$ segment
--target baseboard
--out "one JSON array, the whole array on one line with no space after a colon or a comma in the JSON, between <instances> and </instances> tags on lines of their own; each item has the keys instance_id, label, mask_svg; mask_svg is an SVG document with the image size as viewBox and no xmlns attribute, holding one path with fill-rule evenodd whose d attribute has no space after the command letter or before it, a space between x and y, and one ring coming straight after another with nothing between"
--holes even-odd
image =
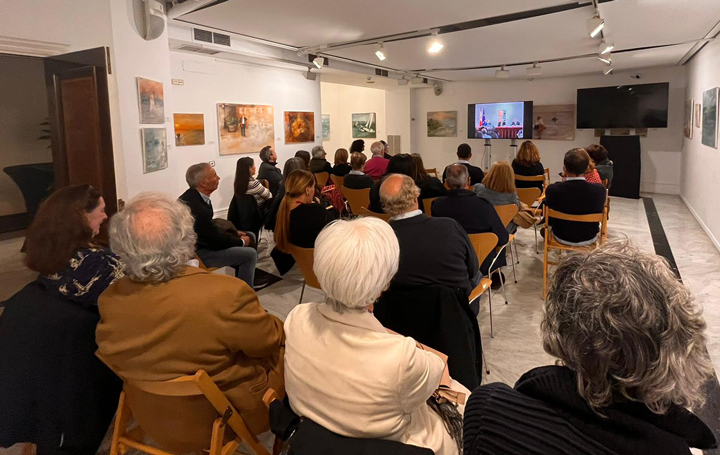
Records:
<instances>
[{"instance_id":1,"label":"baseboard","mask_svg":"<svg viewBox=\"0 0 720 455\"><path fill-rule=\"evenodd\" d=\"M680 194L680 190L679 185L675 184L662 183L656 182L641 182L640 188L642 193L650 193L665 194L676 195Z\"/></svg>"},{"instance_id":2,"label":"baseboard","mask_svg":"<svg viewBox=\"0 0 720 455\"><path fill-rule=\"evenodd\" d=\"M720 243L693 208L684 196L684 195L680 194L680 197L690 212L694 217L705 232L715 247L720 251Z\"/></svg>"}]
</instances>

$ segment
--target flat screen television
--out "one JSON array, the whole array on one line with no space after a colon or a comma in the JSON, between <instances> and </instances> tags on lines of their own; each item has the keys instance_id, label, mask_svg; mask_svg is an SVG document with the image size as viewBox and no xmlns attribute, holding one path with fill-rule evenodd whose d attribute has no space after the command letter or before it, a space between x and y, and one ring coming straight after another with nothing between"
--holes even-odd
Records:
<instances>
[{"instance_id":1,"label":"flat screen television","mask_svg":"<svg viewBox=\"0 0 720 455\"><path fill-rule=\"evenodd\" d=\"M596 128L600 129L613 128L667 128L669 84L665 83L646 84L577 89L577 118L576 125L578 129Z\"/></svg>"},{"instance_id":2,"label":"flat screen television","mask_svg":"<svg viewBox=\"0 0 720 455\"><path fill-rule=\"evenodd\" d=\"M468 104L468 138L475 139L520 139L532 137L532 101L484 103ZM525 128L526 124L528 128L526 132Z\"/></svg>"}]
</instances>

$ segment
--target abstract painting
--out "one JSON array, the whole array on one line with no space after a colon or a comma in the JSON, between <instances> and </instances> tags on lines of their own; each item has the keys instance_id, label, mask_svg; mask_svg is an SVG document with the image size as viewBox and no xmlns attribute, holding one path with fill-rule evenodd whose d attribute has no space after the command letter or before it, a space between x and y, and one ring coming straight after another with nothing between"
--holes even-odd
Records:
<instances>
[{"instance_id":1,"label":"abstract painting","mask_svg":"<svg viewBox=\"0 0 720 455\"><path fill-rule=\"evenodd\" d=\"M140 124L165 124L164 102L163 83L140 77L137 77L138 97L139 101L140 119Z\"/></svg>"},{"instance_id":2,"label":"abstract painting","mask_svg":"<svg viewBox=\"0 0 720 455\"><path fill-rule=\"evenodd\" d=\"M321 124L322 128L322 139L327 141L330 137L330 118L329 114L322 114L322 120Z\"/></svg>"},{"instance_id":3,"label":"abstract painting","mask_svg":"<svg viewBox=\"0 0 720 455\"><path fill-rule=\"evenodd\" d=\"M204 114L175 114L174 116L175 145L180 146L201 145L205 144L204 127Z\"/></svg>"},{"instance_id":4,"label":"abstract painting","mask_svg":"<svg viewBox=\"0 0 720 455\"><path fill-rule=\"evenodd\" d=\"M352 113L352 138L376 138L377 131L376 130L376 113Z\"/></svg>"},{"instance_id":5,"label":"abstract painting","mask_svg":"<svg viewBox=\"0 0 720 455\"><path fill-rule=\"evenodd\" d=\"M561 140L572 141L575 137L575 105L559 105L533 106L533 117L534 117L532 138L540 140Z\"/></svg>"},{"instance_id":6,"label":"abstract painting","mask_svg":"<svg viewBox=\"0 0 720 455\"><path fill-rule=\"evenodd\" d=\"M693 135L693 108L694 104L692 99L690 99L685 101L684 124L684 136L691 139Z\"/></svg>"},{"instance_id":7,"label":"abstract painting","mask_svg":"<svg viewBox=\"0 0 720 455\"><path fill-rule=\"evenodd\" d=\"M285 143L299 143L314 142L314 112L285 112L284 114Z\"/></svg>"},{"instance_id":8,"label":"abstract painting","mask_svg":"<svg viewBox=\"0 0 720 455\"><path fill-rule=\"evenodd\" d=\"M143 173L149 173L168 168L167 144L166 128L141 128L143 160Z\"/></svg>"},{"instance_id":9,"label":"abstract painting","mask_svg":"<svg viewBox=\"0 0 720 455\"><path fill-rule=\"evenodd\" d=\"M702 123L701 120L702 108L702 104L698 103L694 105L694 122L695 128L700 128Z\"/></svg>"},{"instance_id":10,"label":"abstract painting","mask_svg":"<svg viewBox=\"0 0 720 455\"><path fill-rule=\"evenodd\" d=\"M427 137L457 137L457 111L439 111L437 112L427 112Z\"/></svg>"},{"instance_id":11,"label":"abstract painting","mask_svg":"<svg viewBox=\"0 0 720 455\"><path fill-rule=\"evenodd\" d=\"M227 155L249 153L258 153L263 147L274 144L274 111L272 105L247 105L222 103L217 105L217 112L219 136L219 147L220 155Z\"/></svg>"},{"instance_id":12,"label":"abstract painting","mask_svg":"<svg viewBox=\"0 0 720 455\"><path fill-rule=\"evenodd\" d=\"M717 148L717 133L718 111L718 88L714 88L703 92L702 115L702 130L701 134L702 138L702 143L710 147Z\"/></svg>"}]
</instances>

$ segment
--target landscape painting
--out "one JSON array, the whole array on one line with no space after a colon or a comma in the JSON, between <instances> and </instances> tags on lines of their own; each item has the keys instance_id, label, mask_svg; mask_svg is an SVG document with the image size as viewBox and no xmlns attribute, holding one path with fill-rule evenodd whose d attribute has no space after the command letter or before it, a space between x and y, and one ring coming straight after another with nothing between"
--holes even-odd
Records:
<instances>
[{"instance_id":1,"label":"landscape painting","mask_svg":"<svg viewBox=\"0 0 720 455\"><path fill-rule=\"evenodd\" d=\"M376 130L376 113L352 113L352 138L376 138L377 131Z\"/></svg>"},{"instance_id":2,"label":"landscape painting","mask_svg":"<svg viewBox=\"0 0 720 455\"><path fill-rule=\"evenodd\" d=\"M140 120L140 124L165 124L164 102L163 83L140 77L137 77L138 95L139 100Z\"/></svg>"},{"instance_id":3,"label":"landscape painting","mask_svg":"<svg viewBox=\"0 0 720 455\"><path fill-rule=\"evenodd\" d=\"M439 111L437 112L427 112L427 137L457 137L457 111Z\"/></svg>"},{"instance_id":4,"label":"landscape painting","mask_svg":"<svg viewBox=\"0 0 720 455\"><path fill-rule=\"evenodd\" d=\"M322 139L325 140L329 140L330 136L330 118L329 114L322 114L322 120L321 124L322 128Z\"/></svg>"},{"instance_id":5,"label":"landscape painting","mask_svg":"<svg viewBox=\"0 0 720 455\"><path fill-rule=\"evenodd\" d=\"M166 128L141 128L143 162L143 173L149 173L165 169L168 167L167 145Z\"/></svg>"},{"instance_id":6,"label":"landscape painting","mask_svg":"<svg viewBox=\"0 0 720 455\"><path fill-rule=\"evenodd\" d=\"M274 142L274 111L272 105L249 105L222 103L217 105L217 112L219 136L219 147L220 155L228 155L250 153L258 153L264 146L272 146Z\"/></svg>"},{"instance_id":7,"label":"landscape painting","mask_svg":"<svg viewBox=\"0 0 720 455\"><path fill-rule=\"evenodd\" d=\"M701 135L703 144L710 147L717 148L717 132L718 110L718 88L714 88L703 92L702 117L702 128Z\"/></svg>"},{"instance_id":8,"label":"landscape painting","mask_svg":"<svg viewBox=\"0 0 720 455\"><path fill-rule=\"evenodd\" d=\"M694 104L692 99L690 99L685 101L684 124L684 136L691 139L693 135L693 108Z\"/></svg>"},{"instance_id":9,"label":"landscape painting","mask_svg":"<svg viewBox=\"0 0 720 455\"><path fill-rule=\"evenodd\" d=\"M204 127L204 114L175 114L174 116L175 146L182 146L201 145L205 144Z\"/></svg>"},{"instance_id":10,"label":"landscape painting","mask_svg":"<svg viewBox=\"0 0 720 455\"><path fill-rule=\"evenodd\" d=\"M285 112L284 114L285 143L301 143L314 142L314 112Z\"/></svg>"},{"instance_id":11,"label":"landscape painting","mask_svg":"<svg viewBox=\"0 0 720 455\"><path fill-rule=\"evenodd\" d=\"M534 117L532 138L539 140L560 140L571 141L575 139L575 105L571 104L569 105L559 105L533 106L533 117Z\"/></svg>"}]
</instances>

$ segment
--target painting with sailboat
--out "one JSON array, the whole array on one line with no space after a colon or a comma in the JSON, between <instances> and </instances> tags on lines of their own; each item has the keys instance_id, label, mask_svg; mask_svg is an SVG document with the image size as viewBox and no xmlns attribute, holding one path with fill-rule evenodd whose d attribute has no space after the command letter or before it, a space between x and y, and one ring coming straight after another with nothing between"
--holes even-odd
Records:
<instances>
[{"instance_id":1,"label":"painting with sailboat","mask_svg":"<svg viewBox=\"0 0 720 455\"><path fill-rule=\"evenodd\" d=\"M352 114L352 138L376 138L376 113L361 113L355 114Z\"/></svg>"}]
</instances>

